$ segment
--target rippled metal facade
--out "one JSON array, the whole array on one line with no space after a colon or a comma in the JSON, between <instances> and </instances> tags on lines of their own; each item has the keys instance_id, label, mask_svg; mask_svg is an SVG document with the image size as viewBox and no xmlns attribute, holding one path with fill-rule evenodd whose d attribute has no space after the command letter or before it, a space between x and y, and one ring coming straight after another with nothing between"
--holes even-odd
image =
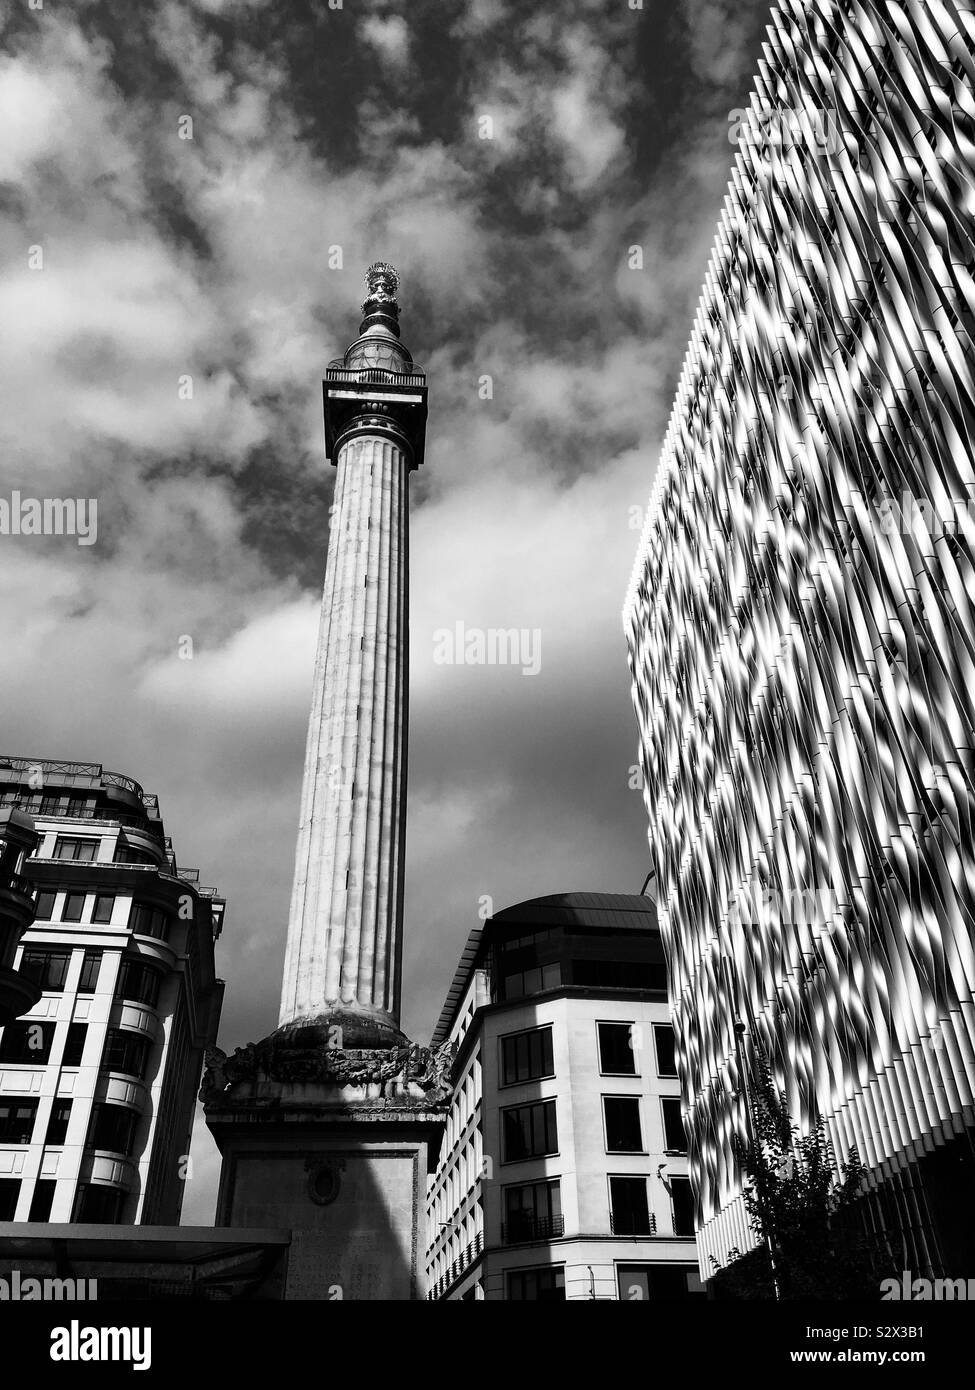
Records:
<instances>
[{"instance_id":1,"label":"rippled metal facade","mask_svg":"<svg viewBox=\"0 0 975 1390\"><path fill-rule=\"evenodd\" d=\"M747 1240L730 1140L744 1125L732 1027L737 1015L745 1025L745 1049L764 1042L798 1119L822 1113L839 1152L854 1145L879 1181L970 1127L975 1099L975 849L975 508L973 350L975 323L975 16L941 0L790 0L775 11L751 105L757 110L829 112L837 140L771 140L774 121L749 121L724 208L624 610L662 932L667 946L705 1266Z\"/></svg>"}]
</instances>

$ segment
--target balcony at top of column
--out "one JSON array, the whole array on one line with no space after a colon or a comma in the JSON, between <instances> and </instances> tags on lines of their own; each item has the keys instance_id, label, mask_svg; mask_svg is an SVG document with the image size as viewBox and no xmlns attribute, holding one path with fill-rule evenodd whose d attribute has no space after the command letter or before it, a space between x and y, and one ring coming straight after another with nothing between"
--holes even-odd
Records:
<instances>
[{"instance_id":1,"label":"balcony at top of column","mask_svg":"<svg viewBox=\"0 0 975 1390\"><path fill-rule=\"evenodd\" d=\"M323 384L326 456L334 465L343 444L357 435L385 436L405 449L411 470L423 463L427 406L426 376L400 339L399 307L395 297L399 282L395 270L385 262L376 262L365 275L368 293L362 307L363 316L358 335L342 357L329 363Z\"/></svg>"}]
</instances>

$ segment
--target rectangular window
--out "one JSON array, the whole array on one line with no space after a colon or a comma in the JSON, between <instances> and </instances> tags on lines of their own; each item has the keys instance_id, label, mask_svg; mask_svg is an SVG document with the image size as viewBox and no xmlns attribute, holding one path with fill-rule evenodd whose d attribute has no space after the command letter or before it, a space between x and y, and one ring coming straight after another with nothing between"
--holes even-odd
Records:
<instances>
[{"instance_id":1,"label":"rectangular window","mask_svg":"<svg viewBox=\"0 0 975 1390\"><path fill-rule=\"evenodd\" d=\"M101 950L90 948L85 950L79 984L79 993L92 993L96 990L102 956Z\"/></svg>"},{"instance_id":2,"label":"rectangular window","mask_svg":"<svg viewBox=\"0 0 975 1390\"><path fill-rule=\"evenodd\" d=\"M522 971L507 973L502 979L502 997L506 1000L524 997L557 988L561 985L561 967L559 961L537 966Z\"/></svg>"},{"instance_id":3,"label":"rectangular window","mask_svg":"<svg viewBox=\"0 0 975 1390\"><path fill-rule=\"evenodd\" d=\"M636 1055L633 1043L633 1033L634 1025L629 1023L597 1023L600 1069L603 1073L617 1075L637 1075Z\"/></svg>"},{"instance_id":4,"label":"rectangular window","mask_svg":"<svg viewBox=\"0 0 975 1390\"><path fill-rule=\"evenodd\" d=\"M61 860L68 860L90 862L96 861L100 840L63 836L58 836L56 840L53 858Z\"/></svg>"},{"instance_id":5,"label":"rectangular window","mask_svg":"<svg viewBox=\"0 0 975 1390\"><path fill-rule=\"evenodd\" d=\"M639 1176L610 1176L611 1230L615 1235L649 1235L654 1233L654 1227L649 1213L646 1178Z\"/></svg>"},{"instance_id":6,"label":"rectangular window","mask_svg":"<svg viewBox=\"0 0 975 1390\"><path fill-rule=\"evenodd\" d=\"M21 1099L0 1101L0 1143L19 1145L28 1145L31 1141L38 1104L37 1100Z\"/></svg>"},{"instance_id":7,"label":"rectangular window","mask_svg":"<svg viewBox=\"0 0 975 1390\"><path fill-rule=\"evenodd\" d=\"M108 1103L96 1103L93 1107L93 1112L88 1144L90 1148L112 1152L127 1156L131 1154L137 1117L133 1112L123 1107Z\"/></svg>"},{"instance_id":8,"label":"rectangular window","mask_svg":"<svg viewBox=\"0 0 975 1390\"><path fill-rule=\"evenodd\" d=\"M661 1102L663 1117L666 1152L686 1153L687 1145L681 1113L681 1103L679 1097L662 1097Z\"/></svg>"},{"instance_id":9,"label":"rectangular window","mask_svg":"<svg viewBox=\"0 0 975 1390\"><path fill-rule=\"evenodd\" d=\"M666 991L666 967L662 964L640 961L583 960L572 961L573 983L580 986L621 989L643 989L659 991Z\"/></svg>"},{"instance_id":10,"label":"rectangular window","mask_svg":"<svg viewBox=\"0 0 975 1390\"><path fill-rule=\"evenodd\" d=\"M35 897L36 911L36 918L40 920L50 920L53 916L54 908L57 894L53 891L46 890L37 892Z\"/></svg>"},{"instance_id":11,"label":"rectangular window","mask_svg":"<svg viewBox=\"0 0 975 1390\"><path fill-rule=\"evenodd\" d=\"M46 950L35 948L27 948L23 951L19 968L21 974L40 986L42 990L53 992L62 992L70 958L70 950Z\"/></svg>"},{"instance_id":12,"label":"rectangular window","mask_svg":"<svg viewBox=\"0 0 975 1390\"><path fill-rule=\"evenodd\" d=\"M0 1062L11 1063L44 1064L48 1061L55 1032L55 1025L50 1023L28 1022L18 1021L5 1026L0 1037Z\"/></svg>"},{"instance_id":13,"label":"rectangular window","mask_svg":"<svg viewBox=\"0 0 975 1390\"><path fill-rule=\"evenodd\" d=\"M148 1050L148 1041L135 1032L111 1027L108 1031L102 1062L102 1069L122 1073L142 1079L145 1073Z\"/></svg>"},{"instance_id":14,"label":"rectangular window","mask_svg":"<svg viewBox=\"0 0 975 1390\"><path fill-rule=\"evenodd\" d=\"M21 1181L17 1179L0 1178L0 1221L14 1221L20 1193Z\"/></svg>"},{"instance_id":15,"label":"rectangular window","mask_svg":"<svg viewBox=\"0 0 975 1390\"><path fill-rule=\"evenodd\" d=\"M96 895L92 919L92 923L106 924L111 922L115 901L115 895Z\"/></svg>"},{"instance_id":16,"label":"rectangular window","mask_svg":"<svg viewBox=\"0 0 975 1390\"><path fill-rule=\"evenodd\" d=\"M120 969L114 998L130 1000L155 1007L158 999L160 984L160 975L158 970L135 959L123 959Z\"/></svg>"},{"instance_id":17,"label":"rectangular window","mask_svg":"<svg viewBox=\"0 0 975 1390\"><path fill-rule=\"evenodd\" d=\"M44 1143L50 1146L58 1146L65 1143L67 1131L71 1113L71 1101L56 1100L53 1104Z\"/></svg>"},{"instance_id":18,"label":"rectangular window","mask_svg":"<svg viewBox=\"0 0 975 1390\"><path fill-rule=\"evenodd\" d=\"M650 1299L671 1301L706 1296L706 1291L695 1266L684 1264L621 1264L616 1267L620 1301L644 1301Z\"/></svg>"},{"instance_id":19,"label":"rectangular window","mask_svg":"<svg viewBox=\"0 0 975 1390\"><path fill-rule=\"evenodd\" d=\"M558 1149L556 1114L556 1104L554 1100L502 1110L502 1125L504 1148L504 1161L508 1162L556 1153Z\"/></svg>"},{"instance_id":20,"label":"rectangular window","mask_svg":"<svg viewBox=\"0 0 975 1390\"><path fill-rule=\"evenodd\" d=\"M81 1065L87 1034L87 1024L74 1022L69 1025L62 1061L62 1065L72 1067Z\"/></svg>"},{"instance_id":21,"label":"rectangular window","mask_svg":"<svg viewBox=\"0 0 975 1390\"><path fill-rule=\"evenodd\" d=\"M164 910L144 904L134 903L130 916L130 929L137 934L164 940L168 939L169 920L168 915Z\"/></svg>"},{"instance_id":22,"label":"rectangular window","mask_svg":"<svg viewBox=\"0 0 975 1390\"><path fill-rule=\"evenodd\" d=\"M35 1184L27 1221L44 1223L49 1221L56 1187L56 1181L48 1179L37 1179Z\"/></svg>"},{"instance_id":23,"label":"rectangular window","mask_svg":"<svg viewBox=\"0 0 975 1390\"><path fill-rule=\"evenodd\" d=\"M694 1205L690 1180L682 1177L670 1179L674 1229L675 1236L684 1237L693 1237L695 1233Z\"/></svg>"},{"instance_id":24,"label":"rectangular window","mask_svg":"<svg viewBox=\"0 0 975 1390\"><path fill-rule=\"evenodd\" d=\"M506 1245L537 1240L547 1240L561 1236L564 1228L561 1210L559 1180L553 1180L505 1188L505 1217L502 1239Z\"/></svg>"},{"instance_id":25,"label":"rectangular window","mask_svg":"<svg viewBox=\"0 0 975 1390\"><path fill-rule=\"evenodd\" d=\"M551 1027L544 1027L506 1036L501 1039L502 1055L502 1085L508 1085L553 1075L553 1048Z\"/></svg>"},{"instance_id":26,"label":"rectangular window","mask_svg":"<svg viewBox=\"0 0 975 1390\"><path fill-rule=\"evenodd\" d=\"M62 921L73 922L80 922L83 915L86 897L84 893L70 892L66 894L62 914Z\"/></svg>"},{"instance_id":27,"label":"rectangular window","mask_svg":"<svg viewBox=\"0 0 975 1390\"><path fill-rule=\"evenodd\" d=\"M674 1030L670 1025L654 1025L655 1046L658 1075L662 1077L677 1077L677 1073Z\"/></svg>"},{"instance_id":28,"label":"rectangular window","mask_svg":"<svg viewBox=\"0 0 975 1390\"><path fill-rule=\"evenodd\" d=\"M640 1111L640 1101L638 1097L603 1097L606 1144L606 1152L642 1152L644 1148L643 1144Z\"/></svg>"},{"instance_id":29,"label":"rectangular window","mask_svg":"<svg viewBox=\"0 0 975 1390\"><path fill-rule=\"evenodd\" d=\"M72 1221L78 1223L103 1224L118 1224L122 1195L118 1189L92 1184L81 1184L78 1189Z\"/></svg>"},{"instance_id":30,"label":"rectangular window","mask_svg":"<svg viewBox=\"0 0 975 1390\"><path fill-rule=\"evenodd\" d=\"M565 1301L564 1267L559 1266L536 1269L509 1271L507 1275L507 1297L509 1301Z\"/></svg>"}]
</instances>

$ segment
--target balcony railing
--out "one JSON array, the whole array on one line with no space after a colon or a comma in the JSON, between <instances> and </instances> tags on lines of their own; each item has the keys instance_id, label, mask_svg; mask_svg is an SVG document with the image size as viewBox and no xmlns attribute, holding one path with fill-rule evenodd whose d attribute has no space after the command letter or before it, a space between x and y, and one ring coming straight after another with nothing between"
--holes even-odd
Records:
<instances>
[{"instance_id":1,"label":"balcony railing","mask_svg":"<svg viewBox=\"0 0 975 1390\"><path fill-rule=\"evenodd\" d=\"M564 1233L564 1219L562 1215L547 1217L526 1215L509 1221L506 1225L502 1225L502 1243L508 1245L545 1240L561 1237Z\"/></svg>"},{"instance_id":2,"label":"balcony railing","mask_svg":"<svg viewBox=\"0 0 975 1390\"><path fill-rule=\"evenodd\" d=\"M399 372L383 368L347 368L340 359L327 367L325 374L325 381L350 381L359 384L384 384L406 386L422 386L426 384L425 374L419 370L412 372Z\"/></svg>"},{"instance_id":3,"label":"balcony railing","mask_svg":"<svg viewBox=\"0 0 975 1390\"><path fill-rule=\"evenodd\" d=\"M619 1215L612 1213L610 1219L610 1228L613 1235L639 1236L656 1236L656 1225L655 1216L651 1214L647 1217L628 1213Z\"/></svg>"}]
</instances>

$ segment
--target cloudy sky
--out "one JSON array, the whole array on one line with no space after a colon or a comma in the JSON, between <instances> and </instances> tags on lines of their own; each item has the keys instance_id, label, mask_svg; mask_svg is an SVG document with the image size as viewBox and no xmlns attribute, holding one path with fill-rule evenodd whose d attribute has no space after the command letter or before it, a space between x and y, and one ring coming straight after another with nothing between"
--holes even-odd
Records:
<instances>
[{"instance_id":1,"label":"cloudy sky","mask_svg":"<svg viewBox=\"0 0 975 1390\"><path fill-rule=\"evenodd\" d=\"M430 415L425 469L412 477L411 708L404 1028L425 1041L483 896L500 908L533 895L570 890L640 891L648 864L641 794L629 785L636 744L619 613L732 159L728 112L746 104L769 6L758 0L455 0L287 0L150 0L135 4L9 0L1 15L0 142L0 496L96 498L97 543L81 547L73 537L0 537L3 752L98 761L156 791L179 857L229 899L218 970L228 983L220 1041L225 1050L265 1035L276 1023L312 666L334 473L323 459L320 377L357 331L364 267L382 257L400 269L403 337L429 375ZM455 626L539 630L541 669L436 664L434 632ZM183 1222L212 1220L218 1157L200 1125Z\"/></svg>"}]
</instances>

